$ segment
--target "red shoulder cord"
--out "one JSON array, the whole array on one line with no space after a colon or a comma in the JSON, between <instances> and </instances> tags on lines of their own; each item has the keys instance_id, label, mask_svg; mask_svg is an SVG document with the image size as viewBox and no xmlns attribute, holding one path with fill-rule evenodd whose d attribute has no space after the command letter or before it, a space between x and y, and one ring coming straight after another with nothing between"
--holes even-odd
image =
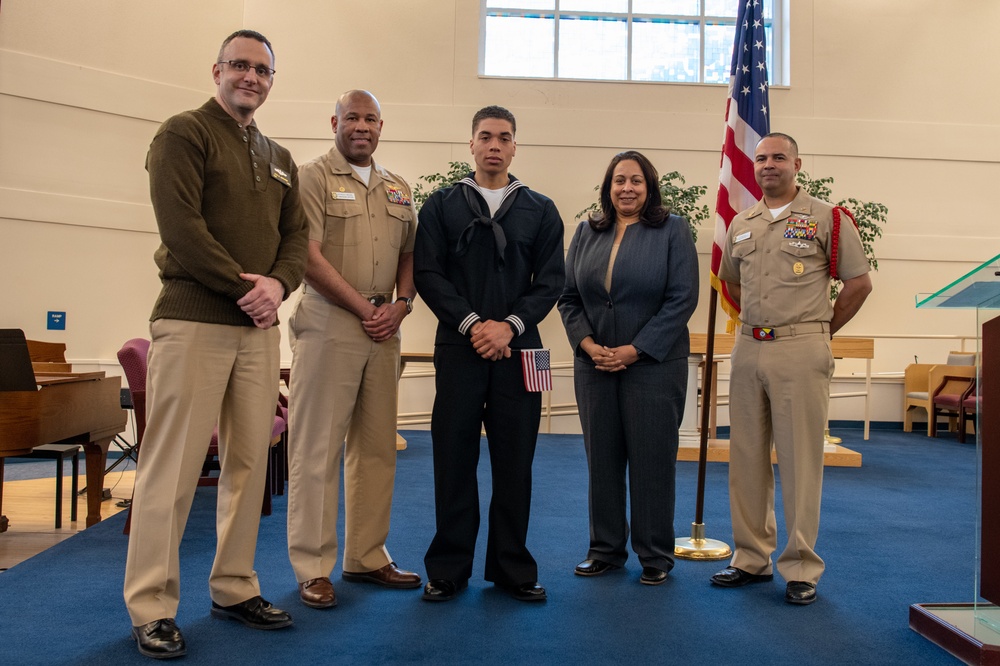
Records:
<instances>
[{"instance_id":1,"label":"red shoulder cord","mask_svg":"<svg viewBox=\"0 0 1000 666\"><path fill-rule=\"evenodd\" d=\"M840 214L842 210L850 219L857 230L858 224L854 216L846 207L840 206L835 206L832 211L832 216L833 220L831 246L830 261L830 274L833 280L839 280L837 268L838 262L839 237L840 233Z\"/></svg>"}]
</instances>

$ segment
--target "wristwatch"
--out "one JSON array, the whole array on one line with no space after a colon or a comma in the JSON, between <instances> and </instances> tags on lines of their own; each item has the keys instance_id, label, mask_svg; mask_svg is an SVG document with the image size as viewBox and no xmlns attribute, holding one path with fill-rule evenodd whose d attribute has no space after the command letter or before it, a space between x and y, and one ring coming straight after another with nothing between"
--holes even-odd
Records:
<instances>
[{"instance_id":1,"label":"wristwatch","mask_svg":"<svg viewBox=\"0 0 1000 666\"><path fill-rule=\"evenodd\" d=\"M409 297L403 298L397 298L394 304L401 301L405 303L407 314L412 313L413 309L413 298Z\"/></svg>"}]
</instances>

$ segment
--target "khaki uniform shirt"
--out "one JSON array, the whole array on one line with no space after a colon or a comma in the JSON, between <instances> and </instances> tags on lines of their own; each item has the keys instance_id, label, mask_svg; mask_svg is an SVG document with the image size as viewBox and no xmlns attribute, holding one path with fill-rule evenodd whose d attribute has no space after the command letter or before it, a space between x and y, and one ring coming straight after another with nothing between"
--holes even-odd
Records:
<instances>
[{"instance_id":1,"label":"khaki uniform shirt","mask_svg":"<svg viewBox=\"0 0 1000 666\"><path fill-rule=\"evenodd\" d=\"M299 171L300 194L309 224L309 240L320 242L322 255L348 283L364 295L379 293L390 294L394 291L399 255L413 252L416 228L416 220L410 187L401 177L372 162L371 175L367 186L360 180L344 157L333 146L328 153L302 165Z\"/></svg>"},{"instance_id":2,"label":"khaki uniform shirt","mask_svg":"<svg viewBox=\"0 0 1000 666\"><path fill-rule=\"evenodd\" d=\"M735 217L728 230L719 273L720 279L741 285L741 320L748 325L769 327L806 322L830 322L833 312L830 296L830 260L832 229L832 205L810 196L799 187L796 197L775 220L763 200ZM870 271L857 228L846 214L841 214L838 271L841 279L852 279Z\"/></svg>"}]
</instances>

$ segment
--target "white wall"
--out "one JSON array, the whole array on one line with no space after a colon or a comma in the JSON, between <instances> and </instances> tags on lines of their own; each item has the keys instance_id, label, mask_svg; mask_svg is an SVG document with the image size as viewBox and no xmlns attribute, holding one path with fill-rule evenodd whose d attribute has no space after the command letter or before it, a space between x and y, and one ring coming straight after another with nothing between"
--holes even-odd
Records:
<instances>
[{"instance_id":1,"label":"white wall","mask_svg":"<svg viewBox=\"0 0 1000 666\"><path fill-rule=\"evenodd\" d=\"M373 91L382 103L385 126L376 159L410 179L445 169L448 160L468 160L469 121L476 108L496 102L511 108L518 118L518 151L511 171L556 201L571 234L574 214L588 205L610 155L627 147L645 151L662 172L680 170L691 183L708 185L711 207L717 180L726 89L709 85L485 79L477 76L479 3L472 0L306 0L290 3L244 0L136 2L132 0L5 0L0 13L0 271L5 287L0 327L22 327L30 338L65 341L72 360L109 365L124 339L147 334L147 317L159 288L151 256L158 243L142 164L156 125L175 112L198 105L214 92L209 69L223 37L239 27L259 29L275 44L277 73L272 95L256 116L263 131L289 147L300 162L325 151L331 142L329 119L338 93L357 86ZM890 208L890 221L876 247L880 265L872 296L845 335L975 335L974 313L915 310L914 293L932 291L1000 252L999 232L987 195L1000 179L1000 128L996 114L998 92L986 76L1000 3L956 0L943 7L932 0L796 0L791 3L791 86L771 89L772 128L797 136L807 172L835 178L834 196L881 201ZM923 362L941 359L957 342L877 338L875 372L899 371L917 354ZM421 304L404 325L404 350L431 351L435 320ZM429 377L408 374L400 393L402 413L429 411ZM542 325L558 363L571 359L557 316ZM901 420L901 398L888 386L879 399L881 420ZM67 310L66 332L45 331L47 310ZM833 418L860 418L859 399L835 404ZM706 280L691 330L704 330L708 321ZM555 403L572 402L571 380L558 379ZM707 276L711 232L705 229L698 244ZM840 365L838 375L857 372L857 362Z\"/></svg>"}]
</instances>

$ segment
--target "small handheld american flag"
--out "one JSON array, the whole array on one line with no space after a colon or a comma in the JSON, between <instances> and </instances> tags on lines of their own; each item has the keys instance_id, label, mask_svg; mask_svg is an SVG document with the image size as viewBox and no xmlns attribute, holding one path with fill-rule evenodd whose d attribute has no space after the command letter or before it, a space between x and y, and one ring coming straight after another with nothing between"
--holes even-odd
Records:
<instances>
[{"instance_id":1,"label":"small handheld american flag","mask_svg":"<svg viewBox=\"0 0 1000 666\"><path fill-rule=\"evenodd\" d=\"M530 349L521 351L522 365L525 388L528 392L539 392L552 390L552 384L550 354L549 349Z\"/></svg>"}]
</instances>

